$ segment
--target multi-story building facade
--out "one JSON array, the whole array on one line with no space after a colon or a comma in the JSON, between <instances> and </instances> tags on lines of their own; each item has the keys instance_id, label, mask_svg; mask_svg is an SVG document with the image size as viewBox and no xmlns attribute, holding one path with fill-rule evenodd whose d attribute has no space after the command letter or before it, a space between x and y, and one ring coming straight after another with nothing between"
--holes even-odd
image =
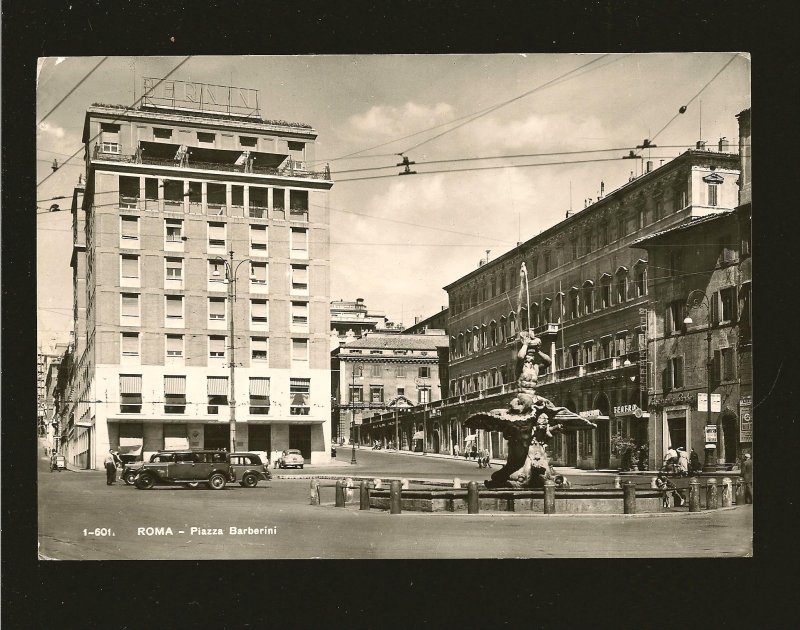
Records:
<instances>
[{"instance_id":1,"label":"multi-story building facade","mask_svg":"<svg viewBox=\"0 0 800 630\"><path fill-rule=\"evenodd\" d=\"M440 352L447 350L447 338L443 331L430 330L425 334L392 334L370 333L343 345L332 352L332 390L337 393L334 410L339 431L334 434L340 438L350 436L367 444L377 439L385 445L395 441L402 449L422 448L423 427L415 424L408 413L412 407L422 408L441 399L440 380ZM392 409L392 417L399 422L395 425L385 417L378 421L378 415ZM437 437L432 437L431 448L438 447Z\"/></svg>"},{"instance_id":2,"label":"multi-story building facade","mask_svg":"<svg viewBox=\"0 0 800 630\"><path fill-rule=\"evenodd\" d=\"M739 114L742 168L739 183L739 203L736 210L693 219L639 240L631 245L646 250L653 269L660 270L651 280L647 356L651 367L649 412L659 430L653 435L655 451L662 453L671 445L694 449L701 458L711 462L705 469L728 468L740 460L742 453L752 449L752 355L751 298L752 294L750 113L749 109Z\"/></svg>"},{"instance_id":3,"label":"multi-story building facade","mask_svg":"<svg viewBox=\"0 0 800 630\"><path fill-rule=\"evenodd\" d=\"M644 174L503 255L446 286L449 298L447 331L450 351L449 396L441 405L442 422L450 427L454 445L464 438L463 422L471 413L499 406L497 401L513 387L516 332L532 326L544 341L544 349L553 363L539 379L539 393L555 402L590 418L597 423L597 430L555 436L553 459L557 463L585 468L617 468L620 459L612 448L616 436L652 445L656 434L655 417L649 417L646 349L648 286L663 270L650 264L644 251L630 248L632 241L698 217L730 211L737 205L738 155L726 153L721 143L720 152L692 150ZM506 453L501 434L480 435L480 445L501 458ZM528 289L519 305L521 263L527 267ZM649 456L651 467L661 455L651 447Z\"/></svg>"},{"instance_id":4,"label":"multi-story building facade","mask_svg":"<svg viewBox=\"0 0 800 630\"><path fill-rule=\"evenodd\" d=\"M74 465L96 468L109 447L140 448L145 456L161 448L194 447L265 451L273 455L287 448L299 448L311 464L329 460L330 421L329 338L329 172L313 172L315 131L307 124L262 120L257 111L247 116L199 111L174 99L164 107L151 103L136 109L92 105L85 116L86 184L76 189L73 205L74 370L65 391L65 453ZM235 404L235 444L231 445L231 405Z\"/></svg>"}]
</instances>

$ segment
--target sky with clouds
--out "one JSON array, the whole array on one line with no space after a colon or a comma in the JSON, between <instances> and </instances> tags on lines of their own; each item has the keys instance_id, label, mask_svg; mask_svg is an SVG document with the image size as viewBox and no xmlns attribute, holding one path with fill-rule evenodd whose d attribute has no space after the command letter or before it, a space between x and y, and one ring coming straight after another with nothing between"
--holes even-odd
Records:
<instances>
[{"instance_id":1,"label":"sky with clouds","mask_svg":"<svg viewBox=\"0 0 800 630\"><path fill-rule=\"evenodd\" d=\"M587 198L597 198L602 180L607 194L627 182L631 170L642 168L638 160L620 159L648 137L658 145L648 156L657 166L693 146L700 137L714 147L723 135L734 147L738 141L736 114L750 106L750 58L744 53L598 54L540 54L191 57L171 79L257 88L262 118L309 123L318 132L317 161L330 163L335 183L331 192L331 299L365 298L367 305L406 325L437 312L448 300L442 288L475 268L488 249L492 259L563 219L567 208L582 209ZM38 325L40 345L66 339L71 326L71 218L69 212L46 212L53 202L68 211L73 188L83 170L81 155L63 163L80 148L85 109L93 103L129 105L142 95L142 77L164 77L181 61L180 57L109 57L86 78L101 58L41 58L38 67L37 116L37 200ZM416 175L397 177L401 152L415 162ZM55 172L50 168L55 158L63 165Z\"/></svg>"}]
</instances>

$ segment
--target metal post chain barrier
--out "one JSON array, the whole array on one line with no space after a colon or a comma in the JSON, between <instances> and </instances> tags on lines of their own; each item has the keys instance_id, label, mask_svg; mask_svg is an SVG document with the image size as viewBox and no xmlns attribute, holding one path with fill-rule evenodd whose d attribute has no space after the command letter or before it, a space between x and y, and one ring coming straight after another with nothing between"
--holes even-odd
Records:
<instances>
[{"instance_id":1,"label":"metal post chain barrier","mask_svg":"<svg viewBox=\"0 0 800 630\"><path fill-rule=\"evenodd\" d=\"M459 489L462 487L460 478L454 478L453 484L453 488L455 489Z\"/></svg>"},{"instance_id":2,"label":"metal post chain barrier","mask_svg":"<svg viewBox=\"0 0 800 630\"><path fill-rule=\"evenodd\" d=\"M335 484L335 507L345 507L345 501L344 486L341 480L337 480Z\"/></svg>"},{"instance_id":3,"label":"metal post chain barrier","mask_svg":"<svg viewBox=\"0 0 800 630\"><path fill-rule=\"evenodd\" d=\"M613 484L614 489L621 489L621 477L617 474L614 478Z\"/></svg>"},{"instance_id":4,"label":"metal post chain barrier","mask_svg":"<svg viewBox=\"0 0 800 630\"><path fill-rule=\"evenodd\" d=\"M551 514L555 513L555 489L556 485L554 481L550 480L544 480L544 514Z\"/></svg>"},{"instance_id":5,"label":"metal post chain barrier","mask_svg":"<svg viewBox=\"0 0 800 630\"><path fill-rule=\"evenodd\" d=\"M725 507L732 507L732 497L733 493L732 480L727 477L722 479L721 495L720 506L724 508Z\"/></svg>"},{"instance_id":6,"label":"metal post chain barrier","mask_svg":"<svg viewBox=\"0 0 800 630\"><path fill-rule=\"evenodd\" d=\"M354 483L352 478L347 478L345 486L345 502L348 503L352 502L353 498L354 487Z\"/></svg>"},{"instance_id":7,"label":"metal post chain barrier","mask_svg":"<svg viewBox=\"0 0 800 630\"><path fill-rule=\"evenodd\" d=\"M373 481L374 489L378 490L383 488L383 484L381 479L377 478L376 477Z\"/></svg>"},{"instance_id":8,"label":"metal post chain barrier","mask_svg":"<svg viewBox=\"0 0 800 630\"><path fill-rule=\"evenodd\" d=\"M402 489L406 490L409 489L409 483L408 479L401 479L401 485Z\"/></svg>"},{"instance_id":9,"label":"metal post chain barrier","mask_svg":"<svg viewBox=\"0 0 800 630\"><path fill-rule=\"evenodd\" d=\"M390 484L390 514L401 514L401 482L397 480L393 480Z\"/></svg>"},{"instance_id":10,"label":"metal post chain barrier","mask_svg":"<svg viewBox=\"0 0 800 630\"><path fill-rule=\"evenodd\" d=\"M319 479L313 478L310 484L310 499L311 505L320 505L321 502L320 497L320 490Z\"/></svg>"},{"instance_id":11,"label":"metal post chain barrier","mask_svg":"<svg viewBox=\"0 0 800 630\"><path fill-rule=\"evenodd\" d=\"M700 512L700 481L696 478L692 478L689 482L689 512Z\"/></svg>"},{"instance_id":12,"label":"metal post chain barrier","mask_svg":"<svg viewBox=\"0 0 800 630\"><path fill-rule=\"evenodd\" d=\"M656 476L652 476L654 477L651 477L650 486L651 489L658 489L657 481L657 477Z\"/></svg>"},{"instance_id":13,"label":"metal post chain barrier","mask_svg":"<svg viewBox=\"0 0 800 630\"><path fill-rule=\"evenodd\" d=\"M735 499L736 505L745 505L745 489L744 478L740 477L736 479L736 484Z\"/></svg>"},{"instance_id":14,"label":"metal post chain barrier","mask_svg":"<svg viewBox=\"0 0 800 630\"><path fill-rule=\"evenodd\" d=\"M623 485L623 510L624 514L636 514L636 484L632 481L626 481Z\"/></svg>"},{"instance_id":15,"label":"metal post chain barrier","mask_svg":"<svg viewBox=\"0 0 800 630\"><path fill-rule=\"evenodd\" d=\"M707 480L706 495L706 509L711 510L718 509L719 505L718 506L717 480L714 478L710 478Z\"/></svg>"},{"instance_id":16,"label":"metal post chain barrier","mask_svg":"<svg viewBox=\"0 0 800 630\"><path fill-rule=\"evenodd\" d=\"M360 510L370 510L370 490L368 484L364 479L360 483Z\"/></svg>"},{"instance_id":17,"label":"metal post chain barrier","mask_svg":"<svg viewBox=\"0 0 800 630\"><path fill-rule=\"evenodd\" d=\"M479 512L479 504L478 487L476 481L470 481L467 486L467 506L469 514L475 514Z\"/></svg>"}]
</instances>

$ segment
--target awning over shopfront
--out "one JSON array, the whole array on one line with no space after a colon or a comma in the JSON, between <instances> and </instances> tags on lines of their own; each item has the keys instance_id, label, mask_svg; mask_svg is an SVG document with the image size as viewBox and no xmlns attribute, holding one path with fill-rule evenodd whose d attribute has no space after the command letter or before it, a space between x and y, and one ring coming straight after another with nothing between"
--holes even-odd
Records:
<instances>
[{"instance_id":1,"label":"awning over shopfront","mask_svg":"<svg viewBox=\"0 0 800 630\"><path fill-rule=\"evenodd\" d=\"M117 452L121 455L132 455L137 456L141 455L143 445L141 443L134 445L120 445Z\"/></svg>"},{"instance_id":2,"label":"awning over shopfront","mask_svg":"<svg viewBox=\"0 0 800 630\"><path fill-rule=\"evenodd\" d=\"M424 434L422 431L418 431L416 432L415 432L412 439L416 439L414 440L420 439L424 439Z\"/></svg>"},{"instance_id":3,"label":"awning over shopfront","mask_svg":"<svg viewBox=\"0 0 800 630\"><path fill-rule=\"evenodd\" d=\"M464 443L472 441L477 440L478 436L476 435L469 435L464 438Z\"/></svg>"}]
</instances>

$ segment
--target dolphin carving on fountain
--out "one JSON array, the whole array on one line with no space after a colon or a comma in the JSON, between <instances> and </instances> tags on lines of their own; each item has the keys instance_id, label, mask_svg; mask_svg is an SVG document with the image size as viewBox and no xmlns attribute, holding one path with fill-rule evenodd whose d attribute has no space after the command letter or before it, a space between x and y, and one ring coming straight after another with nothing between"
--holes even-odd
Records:
<instances>
[{"instance_id":1,"label":"dolphin carving on fountain","mask_svg":"<svg viewBox=\"0 0 800 630\"><path fill-rule=\"evenodd\" d=\"M470 415L465 422L465 427L501 432L508 443L507 463L484 482L488 488L507 487L532 488L543 487L545 479L552 479L555 475L548 459L546 447L552 440L554 431L567 432L596 428L596 424L563 407L556 406L549 400L536 394L540 367L551 365L551 358L541 351L541 339L536 337L532 328L518 332L517 339L520 348L516 354L517 389L507 407ZM523 285L528 290L526 263L522 263L519 302L521 307Z\"/></svg>"}]
</instances>

